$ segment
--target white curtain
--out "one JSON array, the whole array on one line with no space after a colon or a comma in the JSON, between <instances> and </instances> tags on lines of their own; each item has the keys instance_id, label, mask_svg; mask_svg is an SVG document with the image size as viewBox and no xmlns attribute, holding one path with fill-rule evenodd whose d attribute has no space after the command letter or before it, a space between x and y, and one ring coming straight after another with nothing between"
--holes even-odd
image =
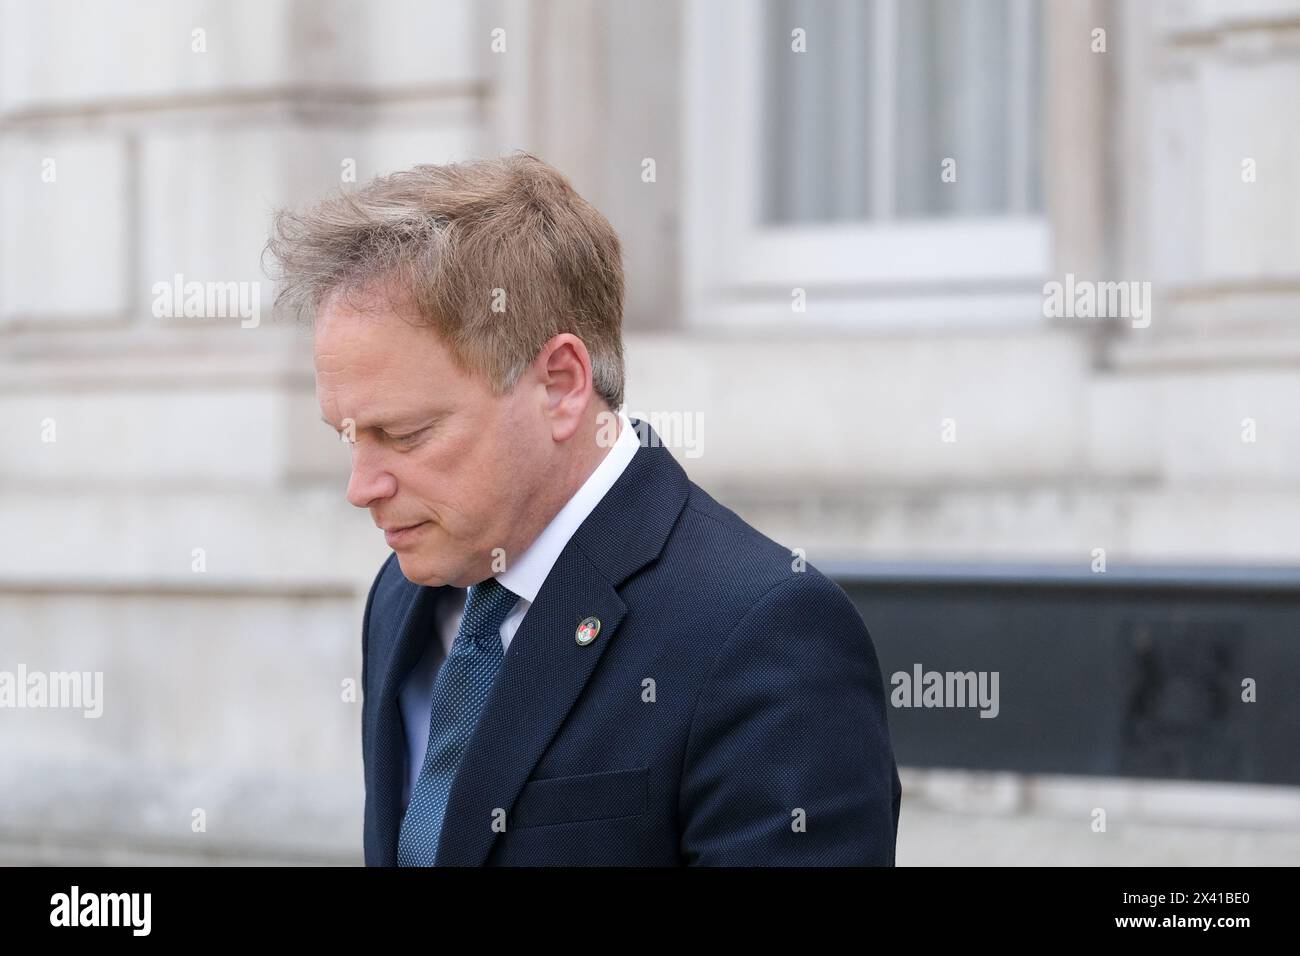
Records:
<instances>
[{"instance_id":1,"label":"white curtain","mask_svg":"<svg viewBox=\"0 0 1300 956\"><path fill-rule=\"evenodd\" d=\"M764 0L763 56L764 60L763 219L771 224L1028 214L1041 205L1040 158L1041 13L1039 0ZM792 29L806 30L807 53L791 52ZM956 182L941 181L942 163L955 159Z\"/></svg>"}]
</instances>

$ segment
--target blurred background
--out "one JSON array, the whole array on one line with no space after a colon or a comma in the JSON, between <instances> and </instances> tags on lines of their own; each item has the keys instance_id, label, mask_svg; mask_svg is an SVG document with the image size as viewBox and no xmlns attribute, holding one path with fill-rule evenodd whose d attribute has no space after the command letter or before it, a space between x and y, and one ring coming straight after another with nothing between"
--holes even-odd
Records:
<instances>
[{"instance_id":1,"label":"blurred background","mask_svg":"<svg viewBox=\"0 0 1300 956\"><path fill-rule=\"evenodd\" d=\"M561 169L625 241L628 414L651 420L695 481L764 532L840 581L864 612L886 680L916 668L1001 674L997 718L966 709L890 708L904 788L899 864L1279 864L1300 862L1300 166L1300 0L443 0L140 0L132 2L0 2L0 673L102 673L102 710L0 707L0 863L357 863L361 862L360 620L367 589L387 550L367 515L344 502L349 451L317 417L309 332L274 320L261 255L271 213L398 169L527 149Z\"/></svg>"}]
</instances>

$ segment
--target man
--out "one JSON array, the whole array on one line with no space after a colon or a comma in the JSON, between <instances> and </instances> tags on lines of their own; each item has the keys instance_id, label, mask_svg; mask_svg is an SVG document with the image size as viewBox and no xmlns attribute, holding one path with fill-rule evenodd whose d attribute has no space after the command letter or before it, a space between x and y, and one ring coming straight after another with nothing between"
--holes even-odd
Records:
<instances>
[{"instance_id":1,"label":"man","mask_svg":"<svg viewBox=\"0 0 1300 956\"><path fill-rule=\"evenodd\" d=\"M362 625L366 864L370 865L468 865L893 864L901 790L889 738L880 671L869 634L843 590L693 485L653 430L623 413L622 254L613 228L553 169L527 153L489 161L414 168L302 213L280 213L270 248L281 264L281 302L314 318L317 395L324 420L353 442L348 501L369 511L392 551L371 587Z\"/></svg>"}]
</instances>

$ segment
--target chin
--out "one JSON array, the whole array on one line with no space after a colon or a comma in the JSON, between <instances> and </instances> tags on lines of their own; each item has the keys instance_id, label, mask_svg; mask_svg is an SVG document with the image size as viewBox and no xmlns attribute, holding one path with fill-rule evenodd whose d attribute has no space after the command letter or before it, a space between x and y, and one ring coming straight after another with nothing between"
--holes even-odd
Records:
<instances>
[{"instance_id":1,"label":"chin","mask_svg":"<svg viewBox=\"0 0 1300 956\"><path fill-rule=\"evenodd\" d=\"M445 574L440 573L426 560L415 554L404 554L398 551L397 556L400 569L405 577L414 584L432 587L441 587L448 583Z\"/></svg>"}]
</instances>

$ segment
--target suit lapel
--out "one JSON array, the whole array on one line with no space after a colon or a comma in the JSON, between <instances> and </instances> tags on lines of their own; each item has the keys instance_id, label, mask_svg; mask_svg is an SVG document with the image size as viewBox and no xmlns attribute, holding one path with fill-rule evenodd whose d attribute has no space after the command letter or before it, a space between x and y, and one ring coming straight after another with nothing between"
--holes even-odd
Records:
<instances>
[{"instance_id":1,"label":"suit lapel","mask_svg":"<svg viewBox=\"0 0 1300 956\"><path fill-rule=\"evenodd\" d=\"M617 593L578 549L564 550L510 644L450 792L436 863L440 865L481 865L495 836L493 810L508 811L544 750L574 704L627 611ZM584 648L574 638L581 619L590 615L602 620L597 640Z\"/></svg>"},{"instance_id":2,"label":"suit lapel","mask_svg":"<svg viewBox=\"0 0 1300 956\"><path fill-rule=\"evenodd\" d=\"M428 642L433 640L440 649L442 642L435 625L435 609L441 596L452 588L419 586L400 577L403 591L410 594L397 600L402 606L400 626L385 631L398 637L386 645L376 644L369 649L373 665L381 668L384 675L376 713L375 736L377 751L375 758L377 778L372 798L385 801L378 814L384 828L380 835L381 866L396 866L396 843L401 817L400 798L405 770L406 744L398 700L402 684L428 647Z\"/></svg>"}]
</instances>

